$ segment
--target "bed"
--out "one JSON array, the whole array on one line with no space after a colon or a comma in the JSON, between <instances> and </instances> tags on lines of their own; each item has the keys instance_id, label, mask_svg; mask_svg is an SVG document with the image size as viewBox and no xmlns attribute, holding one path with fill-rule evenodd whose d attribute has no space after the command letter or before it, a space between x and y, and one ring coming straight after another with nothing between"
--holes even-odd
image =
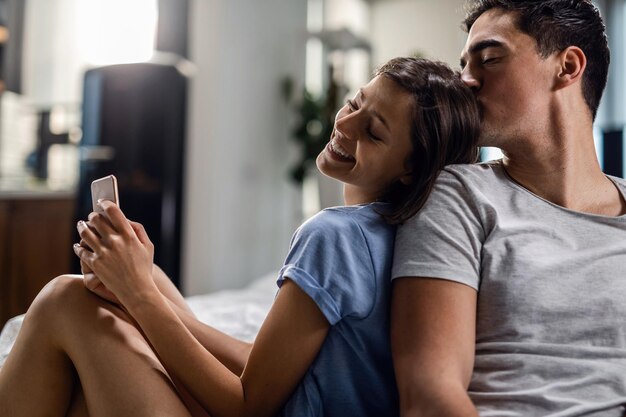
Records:
<instances>
[{"instance_id":1,"label":"bed","mask_svg":"<svg viewBox=\"0 0 626 417\"><path fill-rule=\"evenodd\" d=\"M277 273L272 272L258 278L246 287L238 290L225 290L198 296L193 296L186 299L190 307L200 320L228 334L245 341L252 341L257 333L274 299L277 289L276 283ZM12 347L23 320L23 315L10 319L5 325L0 334L0 368L2 367Z\"/></svg>"}]
</instances>

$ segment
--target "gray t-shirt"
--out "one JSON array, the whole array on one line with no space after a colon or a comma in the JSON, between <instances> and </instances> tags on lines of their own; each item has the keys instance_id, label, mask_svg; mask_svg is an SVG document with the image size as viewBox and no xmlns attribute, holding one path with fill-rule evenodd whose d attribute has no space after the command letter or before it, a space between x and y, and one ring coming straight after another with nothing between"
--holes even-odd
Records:
<instances>
[{"instance_id":1,"label":"gray t-shirt","mask_svg":"<svg viewBox=\"0 0 626 417\"><path fill-rule=\"evenodd\" d=\"M541 198L516 183L507 175L499 161L476 165L457 165L446 168L438 179L434 190L423 210L398 230L392 277L421 276L457 281L476 289L478 293L475 363L469 393L481 416L624 416L626 401L626 216L610 217L571 211ZM624 196L626 180L610 177Z\"/></svg>"}]
</instances>

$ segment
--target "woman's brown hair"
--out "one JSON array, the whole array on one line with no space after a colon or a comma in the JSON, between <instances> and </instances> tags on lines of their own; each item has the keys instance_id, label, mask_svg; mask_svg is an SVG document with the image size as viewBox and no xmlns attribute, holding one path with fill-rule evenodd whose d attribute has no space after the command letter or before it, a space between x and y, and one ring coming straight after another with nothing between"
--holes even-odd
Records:
<instances>
[{"instance_id":1,"label":"woman's brown hair","mask_svg":"<svg viewBox=\"0 0 626 417\"><path fill-rule=\"evenodd\" d=\"M394 58L377 70L375 75L387 77L412 95L414 104L411 130L412 152L406 163L411 172L411 183L406 185L396 181L384 195L383 200L391 203L392 210L383 214L388 223L395 224L402 223L414 215L422 208L433 188L438 174L447 164L475 163L478 158L478 148L477 144L480 120L477 104L472 91L461 81L459 73L454 71L444 63L418 58Z\"/></svg>"}]
</instances>

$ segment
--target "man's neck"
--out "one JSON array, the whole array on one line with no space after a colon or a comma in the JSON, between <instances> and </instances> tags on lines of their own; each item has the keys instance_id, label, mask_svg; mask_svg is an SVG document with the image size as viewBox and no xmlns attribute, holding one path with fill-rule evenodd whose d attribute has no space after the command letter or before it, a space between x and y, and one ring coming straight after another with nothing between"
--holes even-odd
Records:
<instances>
[{"instance_id":1,"label":"man's neck","mask_svg":"<svg viewBox=\"0 0 626 417\"><path fill-rule=\"evenodd\" d=\"M571 132L569 137L559 136L533 142L531 146L521 146L505 152L503 165L510 177L533 193L553 203L575 211L611 216L626 214L626 203L613 182L604 175L597 160L591 127L585 131Z\"/></svg>"}]
</instances>

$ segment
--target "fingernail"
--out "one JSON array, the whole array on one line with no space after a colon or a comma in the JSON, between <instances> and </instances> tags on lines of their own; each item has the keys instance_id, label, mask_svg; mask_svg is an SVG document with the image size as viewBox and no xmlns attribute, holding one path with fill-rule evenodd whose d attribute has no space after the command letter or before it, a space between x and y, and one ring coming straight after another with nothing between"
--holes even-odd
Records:
<instances>
[{"instance_id":1,"label":"fingernail","mask_svg":"<svg viewBox=\"0 0 626 417\"><path fill-rule=\"evenodd\" d=\"M78 243L74 243L73 246L73 248L75 251L79 249L80 247L80 246Z\"/></svg>"}]
</instances>

